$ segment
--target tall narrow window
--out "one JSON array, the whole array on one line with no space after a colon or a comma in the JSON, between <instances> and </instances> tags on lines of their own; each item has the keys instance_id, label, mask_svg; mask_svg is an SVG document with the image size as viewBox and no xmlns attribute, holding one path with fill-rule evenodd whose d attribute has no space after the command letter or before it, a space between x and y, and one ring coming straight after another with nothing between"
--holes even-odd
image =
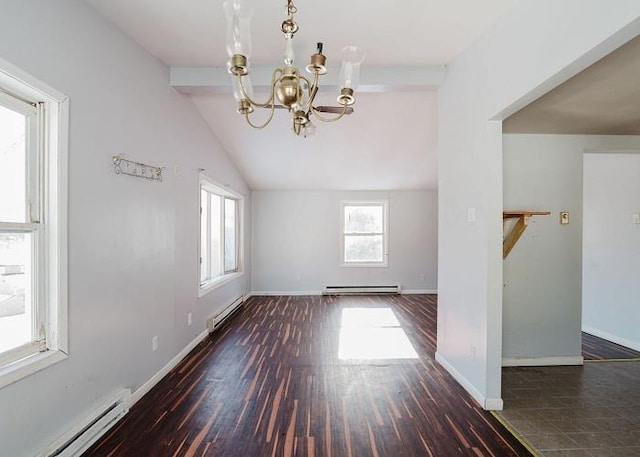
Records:
<instances>
[{"instance_id":1,"label":"tall narrow window","mask_svg":"<svg viewBox=\"0 0 640 457\"><path fill-rule=\"evenodd\" d=\"M200 286L201 292L216 286L240 273L240 253L241 249L240 218L241 197L212 183L204 177L201 180L200 192L201 210L200 231Z\"/></svg>"},{"instance_id":2,"label":"tall narrow window","mask_svg":"<svg viewBox=\"0 0 640 457\"><path fill-rule=\"evenodd\" d=\"M370 202L342 202L341 209L341 239L342 263L346 266L387 266L387 223L388 204L386 200Z\"/></svg>"},{"instance_id":3,"label":"tall narrow window","mask_svg":"<svg viewBox=\"0 0 640 457\"><path fill-rule=\"evenodd\" d=\"M66 224L65 216L66 200L66 182L62 179L66 162L66 98L0 60L0 89L0 387L23 377L64 357L66 349Z\"/></svg>"}]
</instances>

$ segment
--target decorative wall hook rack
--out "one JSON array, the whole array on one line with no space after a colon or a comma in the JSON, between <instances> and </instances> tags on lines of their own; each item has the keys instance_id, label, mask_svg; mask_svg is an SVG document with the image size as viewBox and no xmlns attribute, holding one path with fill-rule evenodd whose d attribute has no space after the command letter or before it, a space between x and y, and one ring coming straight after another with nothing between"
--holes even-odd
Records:
<instances>
[{"instance_id":1,"label":"decorative wall hook rack","mask_svg":"<svg viewBox=\"0 0 640 457\"><path fill-rule=\"evenodd\" d=\"M162 173L165 167L157 167L129 160L124 158L124 154L119 154L114 156L113 155L114 171L117 174L124 174L136 177L143 178L150 180L162 181Z\"/></svg>"}]
</instances>

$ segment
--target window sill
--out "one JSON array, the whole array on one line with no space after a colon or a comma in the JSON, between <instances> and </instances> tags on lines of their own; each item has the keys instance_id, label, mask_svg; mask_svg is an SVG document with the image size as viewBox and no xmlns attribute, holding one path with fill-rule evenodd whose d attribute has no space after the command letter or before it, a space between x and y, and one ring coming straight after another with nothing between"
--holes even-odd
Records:
<instances>
[{"instance_id":1,"label":"window sill","mask_svg":"<svg viewBox=\"0 0 640 457\"><path fill-rule=\"evenodd\" d=\"M199 286L198 297L200 298L218 288L226 284L239 278L244 275L244 272L237 272L231 273L219 277L206 283Z\"/></svg>"},{"instance_id":2,"label":"window sill","mask_svg":"<svg viewBox=\"0 0 640 457\"><path fill-rule=\"evenodd\" d=\"M362 267L367 268L383 268L388 267L388 263L387 262L381 263L371 263L363 262L361 263L354 262L350 263L344 263L340 264L340 267L354 268L352 267L358 268Z\"/></svg>"},{"instance_id":3,"label":"window sill","mask_svg":"<svg viewBox=\"0 0 640 457\"><path fill-rule=\"evenodd\" d=\"M38 353L25 358L19 361L0 368L0 388L4 387L39 371L63 360L67 358L67 354L59 350L51 350Z\"/></svg>"}]
</instances>

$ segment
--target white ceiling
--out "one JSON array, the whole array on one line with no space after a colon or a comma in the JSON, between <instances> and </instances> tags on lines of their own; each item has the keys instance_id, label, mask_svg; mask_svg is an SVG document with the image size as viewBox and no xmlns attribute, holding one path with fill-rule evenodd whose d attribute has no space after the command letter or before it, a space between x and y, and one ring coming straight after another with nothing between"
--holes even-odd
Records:
<instances>
[{"instance_id":1,"label":"white ceiling","mask_svg":"<svg viewBox=\"0 0 640 457\"><path fill-rule=\"evenodd\" d=\"M358 93L354 114L334 124L316 122L317 134L312 138L296 138L290 130L290 121L287 111L277 112L274 121L264 130L252 130L236 112L232 94L200 93L191 95L197 107L253 189L411 189L436 187L437 99L435 86L425 86L422 90ZM519 0L407 0L403 2L360 0L298 0L296 20L301 27L294 40L298 63L303 67L318 41L322 41L330 65L339 65L339 51L346 45L355 44L365 49L366 57L362 69L363 76L370 66L441 66L452 60L510 9ZM151 53L171 67L224 66L226 62L225 41L226 26L220 0L85 0ZM252 27L254 64L280 65L283 41L280 27L284 14L284 0L255 0ZM330 93L320 100L324 104L334 104L335 91L324 87L320 93Z\"/></svg>"},{"instance_id":2,"label":"white ceiling","mask_svg":"<svg viewBox=\"0 0 640 457\"><path fill-rule=\"evenodd\" d=\"M616 50L506 119L503 124L503 133L565 134L640 135L640 37L636 37Z\"/></svg>"}]
</instances>

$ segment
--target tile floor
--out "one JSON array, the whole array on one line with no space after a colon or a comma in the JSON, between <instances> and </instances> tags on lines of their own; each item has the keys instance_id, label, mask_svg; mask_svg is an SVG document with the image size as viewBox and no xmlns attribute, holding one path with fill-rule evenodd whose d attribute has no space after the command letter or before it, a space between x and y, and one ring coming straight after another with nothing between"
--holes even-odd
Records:
<instances>
[{"instance_id":1,"label":"tile floor","mask_svg":"<svg viewBox=\"0 0 640 457\"><path fill-rule=\"evenodd\" d=\"M543 457L577 456L617 457L640 456L640 361L622 362L586 362L584 366L564 367L516 367L503 369L503 388L504 410L498 414Z\"/></svg>"}]
</instances>

